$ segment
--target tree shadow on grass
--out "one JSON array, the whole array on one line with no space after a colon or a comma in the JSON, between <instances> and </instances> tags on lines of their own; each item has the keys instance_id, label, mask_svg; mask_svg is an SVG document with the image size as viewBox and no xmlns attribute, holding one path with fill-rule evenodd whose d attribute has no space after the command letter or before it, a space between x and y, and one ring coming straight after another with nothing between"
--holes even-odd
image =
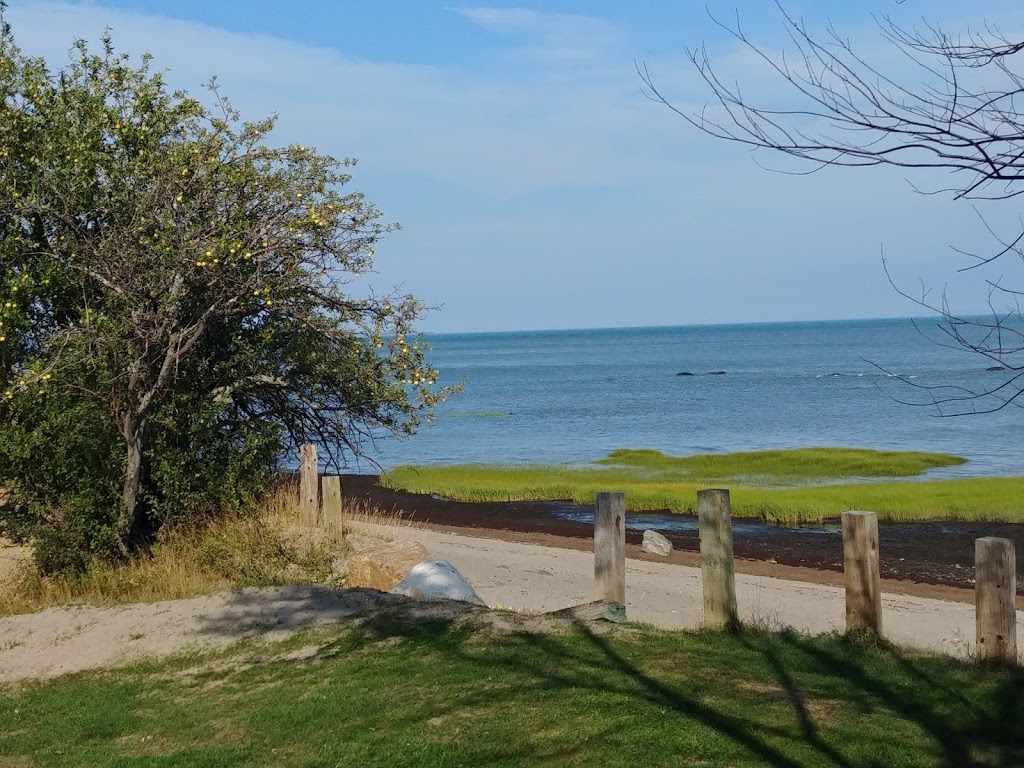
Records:
<instances>
[{"instance_id":1,"label":"tree shadow on grass","mask_svg":"<svg viewBox=\"0 0 1024 768\"><path fill-rule=\"evenodd\" d=\"M900 671L917 681L917 685L897 685L894 680L882 676L863 661L872 649L864 652L862 638L845 638L827 645L793 632L779 636L783 643L823 671L846 682L866 699L906 720L916 723L939 746L944 766L1024 766L1024 670L1006 665L984 664L978 667L991 673L993 684L982 701L972 702L956 687L923 669L925 665L896 648L882 646L876 651L895 661ZM775 667L781 680L785 673L768 644L764 643L761 651ZM947 668L952 670L956 662L948 661Z\"/></svg>"},{"instance_id":2,"label":"tree shadow on grass","mask_svg":"<svg viewBox=\"0 0 1024 768\"><path fill-rule=\"evenodd\" d=\"M434 604L413 601L409 598L369 589L336 589L315 585L291 585L278 587L245 589L232 594L219 610L199 616L196 639L226 641L270 634L276 631L298 631L329 624L357 624L375 615L385 616L394 610L403 611L413 622L439 616L450 617L480 609L476 606L452 601Z\"/></svg>"},{"instance_id":3,"label":"tree shadow on grass","mask_svg":"<svg viewBox=\"0 0 1024 768\"><path fill-rule=\"evenodd\" d=\"M611 638L593 633L593 625L578 623L576 629L622 678L636 684L640 697L712 729L746 749L752 755L772 766L822 765L851 766L887 766L891 764L885 757L853 757L826 739L807 702L821 700L819 688L799 681L808 669L834 680L841 692L835 698L844 705L852 700L862 712L888 712L917 726L938 748L939 765L961 768L1024 765L1024 671L1015 667L992 668L989 688L982 701L970 702L956 686L938 682L935 667L963 668L953 661L913 658L897 649L879 644L865 646L859 639L807 637L793 631L777 633L747 632L719 636L723 643L735 642L765 662L797 722L798 732L717 711L678 684L666 683L627 658ZM799 741L816 756L811 764L795 758L766 739L772 735L776 742ZM563 671L558 677L574 685L594 685L593 681ZM527 638L539 652L552 651L546 638ZM909 684L886 673L894 665L914 682ZM618 686L605 686L610 693Z\"/></svg>"},{"instance_id":4,"label":"tree shadow on grass","mask_svg":"<svg viewBox=\"0 0 1024 768\"><path fill-rule=\"evenodd\" d=\"M913 724L931 751L913 762L963 768L1024 765L1024 672L1017 667L982 671L984 683L966 688L957 682L975 673L956 661L916 655L854 639L806 637L790 631L771 634L747 630L732 634L674 634L653 630L642 648L652 647L662 666L643 656L634 661L636 645L628 629L597 623L562 624L572 636L517 628L515 618L463 604L419 604L389 595L383 602L366 604L341 637L319 649L315 658L325 661L371 650L386 652L399 647L438 654L441 658L486 675L515 677L515 686L497 692L454 689L430 704L433 718L503 706L530 707L531 697L576 691L653 707L716 734L755 763L783 767L830 765L844 768L888 766L886 732L845 743L829 731L835 725L821 716L820 702L831 700L844 716L887 716ZM572 760L584 747L538 742L527 748L498 744L489 747L489 761ZM747 675L760 679L760 687L736 695L763 698L784 704L792 717L774 720L725 705L738 680ZM718 663L722 677L711 694L687 673L694 652L706 655L704 674ZM590 743L623 737L612 717L607 726L595 720ZM494 616L508 619L495 633Z\"/></svg>"}]
</instances>

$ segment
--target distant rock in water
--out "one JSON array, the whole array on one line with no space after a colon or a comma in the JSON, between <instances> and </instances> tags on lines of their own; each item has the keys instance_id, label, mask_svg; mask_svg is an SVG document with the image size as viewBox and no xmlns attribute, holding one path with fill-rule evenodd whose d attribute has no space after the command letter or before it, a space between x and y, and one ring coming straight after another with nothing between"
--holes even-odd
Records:
<instances>
[{"instance_id":1,"label":"distant rock in water","mask_svg":"<svg viewBox=\"0 0 1024 768\"><path fill-rule=\"evenodd\" d=\"M684 372L680 372L675 375L679 376L694 376L695 374L691 372L685 371Z\"/></svg>"},{"instance_id":2,"label":"distant rock in water","mask_svg":"<svg viewBox=\"0 0 1024 768\"><path fill-rule=\"evenodd\" d=\"M992 366L987 368L986 370L996 372L1008 370L1003 366L1000 366L996 365L998 366Z\"/></svg>"},{"instance_id":3,"label":"distant rock in water","mask_svg":"<svg viewBox=\"0 0 1024 768\"><path fill-rule=\"evenodd\" d=\"M709 370L708 375L725 375L727 371L721 370L716 370L714 371L710 371Z\"/></svg>"}]
</instances>

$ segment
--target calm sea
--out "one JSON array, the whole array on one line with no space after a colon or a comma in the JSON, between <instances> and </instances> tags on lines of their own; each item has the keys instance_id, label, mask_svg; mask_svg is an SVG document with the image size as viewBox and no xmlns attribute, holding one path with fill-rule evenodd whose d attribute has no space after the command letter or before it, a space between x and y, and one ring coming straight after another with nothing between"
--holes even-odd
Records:
<instances>
[{"instance_id":1,"label":"calm sea","mask_svg":"<svg viewBox=\"0 0 1024 768\"><path fill-rule=\"evenodd\" d=\"M431 362L441 370L443 383L464 382L465 391L437 410L437 421L406 441L380 440L370 454L381 464L583 462L599 458L618 447L653 448L677 455L759 449L834 446L951 452L971 459L964 467L935 473L969 475L1024 474L1024 458L1018 448L1024 411L1014 405L996 413L946 418L933 407L915 407L899 401L927 401L925 386L954 385L980 389L1001 381L1000 374L986 371L990 361L933 343L941 337L934 319L916 321L924 336L909 319L885 320L431 335Z\"/></svg>"}]
</instances>

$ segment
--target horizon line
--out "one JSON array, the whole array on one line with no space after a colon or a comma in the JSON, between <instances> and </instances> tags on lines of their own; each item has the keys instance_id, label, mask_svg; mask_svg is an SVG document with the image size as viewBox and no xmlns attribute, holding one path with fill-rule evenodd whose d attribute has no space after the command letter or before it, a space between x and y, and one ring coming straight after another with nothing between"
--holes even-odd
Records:
<instances>
[{"instance_id":1,"label":"horizon line","mask_svg":"<svg viewBox=\"0 0 1024 768\"><path fill-rule=\"evenodd\" d=\"M638 330L678 328L701 328L764 325L806 325L820 323L862 322L883 321L929 321L942 318L940 314L928 316L892 316L849 318L828 318L795 320L744 321L717 323L684 323L649 325L599 326L520 329L505 329L481 331L419 331L418 335L427 336L474 335L495 335L515 333L546 333L592 331ZM966 319L985 316L979 315L960 315Z\"/></svg>"}]
</instances>

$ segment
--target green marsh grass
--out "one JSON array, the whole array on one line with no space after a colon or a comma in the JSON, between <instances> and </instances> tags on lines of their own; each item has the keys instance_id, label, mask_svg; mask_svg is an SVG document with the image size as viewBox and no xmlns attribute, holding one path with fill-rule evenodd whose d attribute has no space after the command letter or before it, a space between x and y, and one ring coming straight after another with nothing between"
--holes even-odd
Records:
<instances>
[{"instance_id":1,"label":"green marsh grass","mask_svg":"<svg viewBox=\"0 0 1024 768\"><path fill-rule=\"evenodd\" d=\"M908 477L920 475L930 469L961 465L967 462L962 457L946 454L915 452L880 451L867 449L815 447L791 450L773 450L719 454L706 454L683 457L670 456L656 450L644 449L619 449L594 463L602 465L622 466L661 471L678 471L702 480L716 479L764 478L768 484L861 477Z\"/></svg>"},{"instance_id":2,"label":"green marsh grass","mask_svg":"<svg viewBox=\"0 0 1024 768\"><path fill-rule=\"evenodd\" d=\"M1020 765L1024 755L1024 679L1019 669L983 667L933 655L904 652L842 639L744 631L736 635L660 631L644 627L598 636L585 627L554 634L494 637L449 619L415 620L379 613L355 628L336 626L299 634L275 645L244 644L232 649L0 689L0 764L19 766L438 766L679 766L891 767Z\"/></svg>"},{"instance_id":3,"label":"green marsh grass","mask_svg":"<svg viewBox=\"0 0 1024 768\"><path fill-rule=\"evenodd\" d=\"M579 504L591 504L596 491L623 491L629 511L666 510L682 513L695 513L697 490L717 484L731 489L733 515L784 524L820 522L854 508L876 511L882 519L901 521L940 520L1024 522L1024 477L1003 477L822 483L846 478L913 477L930 468L963 464L963 459L949 455L818 448L786 451L677 458L650 451L618 451L591 467L469 465L398 467L381 478L385 486L417 493L431 493L466 501L570 500Z\"/></svg>"}]
</instances>

